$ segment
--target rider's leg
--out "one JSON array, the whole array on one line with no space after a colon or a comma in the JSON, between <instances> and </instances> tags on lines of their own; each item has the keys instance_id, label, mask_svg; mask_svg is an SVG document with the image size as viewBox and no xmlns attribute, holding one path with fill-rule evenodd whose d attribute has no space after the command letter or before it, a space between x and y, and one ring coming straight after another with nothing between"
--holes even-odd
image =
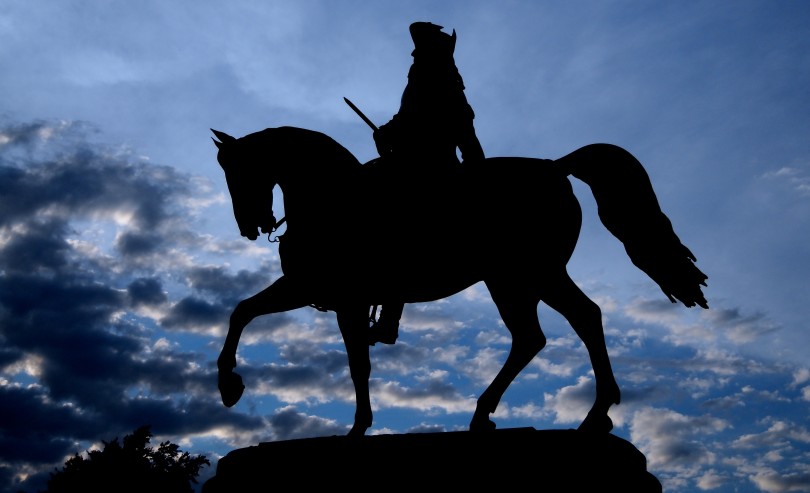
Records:
<instances>
[{"instance_id":1,"label":"rider's leg","mask_svg":"<svg viewBox=\"0 0 810 493\"><path fill-rule=\"evenodd\" d=\"M399 322L404 309L404 303L395 302L382 304L379 318L373 325L370 330L369 339L369 345L375 345L376 341L385 344L394 344L398 337L398 332Z\"/></svg>"}]
</instances>

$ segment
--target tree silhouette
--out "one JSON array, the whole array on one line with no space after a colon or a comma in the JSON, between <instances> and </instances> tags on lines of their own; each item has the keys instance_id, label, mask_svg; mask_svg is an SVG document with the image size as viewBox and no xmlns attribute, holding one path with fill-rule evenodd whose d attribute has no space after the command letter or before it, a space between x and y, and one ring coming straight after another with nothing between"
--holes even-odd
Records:
<instances>
[{"instance_id":1,"label":"tree silhouette","mask_svg":"<svg viewBox=\"0 0 810 493\"><path fill-rule=\"evenodd\" d=\"M119 444L117 437L110 442L102 442L104 446L103 450L89 450L86 457L77 453L71 458L67 460L63 469L52 473L48 483L47 493L75 492L87 493L117 491L141 491L153 493L162 493L193 492L191 483L197 483L196 478L202 465L211 465L204 455L191 456L188 452L182 452L177 445L167 441L154 448L148 446L152 436L149 425L137 429L130 435L124 436L123 445Z\"/></svg>"}]
</instances>

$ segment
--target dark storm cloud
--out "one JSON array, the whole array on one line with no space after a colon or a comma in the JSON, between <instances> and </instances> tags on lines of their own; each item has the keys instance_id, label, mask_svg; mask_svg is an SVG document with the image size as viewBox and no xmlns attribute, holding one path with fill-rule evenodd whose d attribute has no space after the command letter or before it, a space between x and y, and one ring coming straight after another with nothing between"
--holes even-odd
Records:
<instances>
[{"instance_id":1,"label":"dark storm cloud","mask_svg":"<svg viewBox=\"0 0 810 493\"><path fill-rule=\"evenodd\" d=\"M158 397L140 397L91 403L86 407L67 405L52 400L46 387L25 388L6 386L0 388L0 401L13 404L0 407L0 421L3 425L3 432L0 436L0 457L4 462L46 464L59 463L68 455L84 452L76 445L77 441L93 442L101 438L109 439L130 431L139 424L153 424L153 432L166 435L193 433L199 431L200 426L210 426L214 424L226 424L234 429L249 430L257 428L262 424L260 418L241 415L231 416L215 399L204 396L200 398L189 397L176 401ZM167 365L152 370L165 372L160 376L164 381L180 375ZM156 375L152 375L153 381L161 381ZM175 392L183 386L175 383ZM214 377L209 375L207 380L214 381Z\"/></svg>"},{"instance_id":2,"label":"dark storm cloud","mask_svg":"<svg viewBox=\"0 0 810 493\"><path fill-rule=\"evenodd\" d=\"M158 305L167 301L166 293L162 290L162 286L159 279L151 278L139 278L130 283L127 290L132 306L147 305Z\"/></svg>"},{"instance_id":3,"label":"dark storm cloud","mask_svg":"<svg viewBox=\"0 0 810 493\"><path fill-rule=\"evenodd\" d=\"M3 432L0 436L0 457L11 462L56 462L75 451L75 438L96 439L97 424L93 422L93 416L81 412L76 406L66 406L49 400L47 390L41 387L25 388L7 386L0 388L0 401L15 404L0 407L0 420L3 424ZM70 434L65 433L66 428L71 430Z\"/></svg>"},{"instance_id":4,"label":"dark storm cloud","mask_svg":"<svg viewBox=\"0 0 810 493\"><path fill-rule=\"evenodd\" d=\"M165 166L157 166L131 157L131 153L91 144L82 125L38 123L0 126L0 340L3 346L0 355L0 478L9 479L7 465L51 469L68 455L82 451L80 444L121 436L147 423L155 433L169 436L199 433L223 425L235 430L252 430L262 426L263 419L228 412L218 400L214 365L198 353L180 351L168 344L155 342L158 322L130 312L131 308L152 307L160 309L172 301L164 286L168 279L194 278L201 291L212 292L218 285L223 296L242 283L252 286L260 283L248 273L233 275L219 272L219 283L199 271L186 275L181 266L167 272L159 261L130 263L128 259L156 258L166 246L178 241L172 232L186 234L189 212L183 204L192 180ZM166 319L178 326L226 319L228 310L223 304L189 296L176 303ZM119 231L109 259L93 251L79 231L79 222L113 218ZM32 481L48 479L44 473L31 475Z\"/></svg>"},{"instance_id":5,"label":"dark storm cloud","mask_svg":"<svg viewBox=\"0 0 810 493\"><path fill-rule=\"evenodd\" d=\"M5 124L2 129L2 134L7 139L5 144L6 146L27 149L34 147L41 143L43 136L51 131L54 125L43 121L38 122Z\"/></svg>"},{"instance_id":6,"label":"dark storm cloud","mask_svg":"<svg viewBox=\"0 0 810 493\"><path fill-rule=\"evenodd\" d=\"M20 360L24 355L22 352L15 348L0 348L0 368L4 368L9 365Z\"/></svg>"},{"instance_id":7,"label":"dark storm cloud","mask_svg":"<svg viewBox=\"0 0 810 493\"><path fill-rule=\"evenodd\" d=\"M0 145L0 210L0 227L11 225L18 221L25 222L39 213L60 217L76 217L84 215L102 215L124 210L131 212L134 227L152 232L171 216L171 200L188 191L188 179L169 167L131 161L131 155L124 150L97 148L82 138L87 131L79 124L65 124L47 128L44 124L0 127L0 135L7 136L7 141Z\"/></svg>"},{"instance_id":8,"label":"dark storm cloud","mask_svg":"<svg viewBox=\"0 0 810 493\"><path fill-rule=\"evenodd\" d=\"M123 402L114 410L118 412L115 419L121 429L127 429L133 423L151 423L153 433L164 435L185 435L194 433L211 426L224 425L241 430L249 430L259 427L262 423L261 418L255 416L239 415L235 416L217 400L196 398L172 400L153 398L140 398Z\"/></svg>"},{"instance_id":9,"label":"dark storm cloud","mask_svg":"<svg viewBox=\"0 0 810 493\"><path fill-rule=\"evenodd\" d=\"M168 315L161 320L162 327L190 330L215 326L226 323L233 307L211 302L195 297L186 297L174 305L171 309Z\"/></svg>"},{"instance_id":10,"label":"dark storm cloud","mask_svg":"<svg viewBox=\"0 0 810 493\"><path fill-rule=\"evenodd\" d=\"M241 270L234 275L219 267L206 266L204 267L190 267L186 274L186 280L195 294L185 297L171 307L168 313L160 322L164 328L194 331L207 329L226 324L233 308L239 301L271 284L271 277L266 267L256 272ZM288 320L282 314L277 321Z\"/></svg>"},{"instance_id":11,"label":"dark storm cloud","mask_svg":"<svg viewBox=\"0 0 810 493\"><path fill-rule=\"evenodd\" d=\"M295 407L290 406L279 410L269 417L269 422L274 435L273 440L285 440L312 437L342 435L347 432L347 427L339 425L329 420L307 415L297 411Z\"/></svg>"},{"instance_id":12,"label":"dark storm cloud","mask_svg":"<svg viewBox=\"0 0 810 493\"><path fill-rule=\"evenodd\" d=\"M159 235L151 233L133 232L126 232L119 237L116 241L116 248L124 257L141 257L148 256L156 252L165 242L164 238Z\"/></svg>"},{"instance_id":13,"label":"dark storm cloud","mask_svg":"<svg viewBox=\"0 0 810 493\"><path fill-rule=\"evenodd\" d=\"M306 343L301 340L291 344L286 344L280 347L280 357L297 365L316 368L325 373L338 373L347 369L348 362L345 351L332 349L324 350L322 346L314 343Z\"/></svg>"},{"instance_id":14,"label":"dark storm cloud","mask_svg":"<svg viewBox=\"0 0 810 493\"><path fill-rule=\"evenodd\" d=\"M280 391L308 388L324 388L324 395L328 394L327 388L335 385L335 377L339 380L344 380L341 376L311 365L305 365L291 364L287 365L273 364L268 364L257 367L240 366L246 378L258 382L262 382L270 388ZM342 368L346 368L345 357Z\"/></svg>"},{"instance_id":15,"label":"dark storm cloud","mask_svg":"<svg viewBox=\"0 0 810 493\"><path fill-rule=\"evenodd\" d=\"M273 282L274 275L269 265L263 265L256 271L241 270L235 273L230 273L224 268L211 266L191 267L185 272L185 280L193 293L174 304L160 321L160 325L165 328L193 332L207 333L214 329L226 326L233 308L242 300L269 286ZM273 317L260 319L250 325L250 333L271 332L289 323L292 318L288 313L276 313Z\"/></svg>"},{"instance_id":16,"label":"dark storm cloud","mask_svg":"<svg viewBox=\"0 0 810 493\"><path fill-rule=\"evenodd\" d=\"M48 405L46 401L47 395L44 389L24 389L17 387L0 387L0 396L3 402L14 403L14 405L0 407L0 418L3 424L3 433L0 437L0 456L7 459L12 458L16 461L54 462L64 457L70 444L63 440L50 438L62 434L61 428L67 423L75 427L77 423L75 411L69 407ZM40 440L32 440L33 436L38 436Z\"/></svg>"},{"instance_id":17,"label":"dark storm cloud","mask_svg":"<svg viewBox=\"0 0 810 493\"><path fill-rule=\"evenodd\" d=\"M203 293L212 295L229 302L243 298L246 293L252 294L268 286L271 282L271 273L265 269L255 272L241 270L235 274L231 274L221 267L204 266L206 267L194 267L188 270L188 280L192 288Z\"/></svg>"},{"instance_id":18,"label":"dark storm cloud","mask_svg":"<svg viewBox=\"0 0 810 493\"><path fill-rule=\"evenodd\" d=\"M26 225L26 231L11 237L2 250L2 257L0 257L0 267L7 272L35 272L43 269L53 272L61 272L67 264L67 255L71 249L66 240L68 225L64 220L54 218L42 220L32 218Z\"/></svg>"},{"instance_id":19,"label":"dark storm cloud","mask_svg":"<svg viewBox=\"0 0 810 493\"><path fill-rule=\"evenodd\" d=\"M0 314L0 325L6 344L19 350L23 354L36 356L42 360L39 382L46 387L52 399L69 401L91 409L122 398L125 387L137 380L139 362L135 356L144 350L144 342L130 334L138 334L140 329L123 320L115 320L113 315L126 306L126 298L119 290L62 275L49 280L44 276L14 274L0 278L0 302L4 309Z\"/></svg>"}]
</instances>

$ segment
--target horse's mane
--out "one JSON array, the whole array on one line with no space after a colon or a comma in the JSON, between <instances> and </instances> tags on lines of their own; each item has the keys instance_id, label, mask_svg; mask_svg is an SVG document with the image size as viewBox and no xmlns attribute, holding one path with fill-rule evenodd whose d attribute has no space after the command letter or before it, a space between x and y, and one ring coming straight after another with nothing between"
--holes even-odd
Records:
<instances>
[{"instance_id":1,"label":"horse's mane","mask_svg":"<svg viewBox=\"0 0 810 493\"><path fill-rule=\"evenodd\" d=\"M351 152L332 138L325 134L317 131L291 126L281 126L268 128L245 136L240 139L249 148L266 149L268 142L272 142L274 152L280 154L287 160L305 159L309 165L322 165L340 173L358 170L362 165Z\"/></svg>"}]
</instances>

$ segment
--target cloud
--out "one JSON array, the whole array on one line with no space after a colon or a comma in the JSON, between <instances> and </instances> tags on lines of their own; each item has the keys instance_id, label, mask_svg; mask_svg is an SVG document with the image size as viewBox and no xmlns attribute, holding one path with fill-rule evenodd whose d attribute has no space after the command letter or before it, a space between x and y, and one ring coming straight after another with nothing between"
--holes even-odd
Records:
<instances>
[{"instance_id":1,"label":"cloud","mask_svg":"<svg viewBox=\"0 0 810 493\"><path fill-rule=\"evenodd\" d=\"M547 412L554 416L554 423L569 424L580 424L585 417L592 406L596 395L595 383L592 377L586 376L579 376L575 385L567 386L560 389L554 394L544 394L544 407Z\"/></svg>"},{"instance_id":2,"label":"cloud","mask_svg":"<svg viewBox=\"0 0 810 493\"><path fill-rule=\"evenodd\" d=\"M681 323L683 319L683 315L681 307L666 300L662 299L651 300L638 298L627 305L625 309L626 314L636 321L651 324L656 324L670 327L675 326Z\"/></svg>"},{"instance_id":3,"label":"cloud","mask_svg":"<svg viewBox=\"0 0 810 493\"><path fill-rule=\"evenodd\" d=\"M194 327L226 320L226 302L233 300L239 291L256 286L266 270L255 274L218 272L220 279L231 283L216 283L200 269L189 269L190 261L176 262L195 252L179 253L194 234L184 203L196 182L170 167L151 164L124 151L90 143L87 128L81 124L41 122L0 127L0 223L0 363L0 392L3 402L14 402L14 406L2 406L0 460L2 467L31 471L31 481L44 479L36 470L52 468L84 444L125 433L147 423L160 435L204 434L224 425L235 431L261 428L263 421L247 414L232 414L218 402L213 364L199 353L176 350L176 345L157 335L162 315L169 322L163 326ZM92 248L80 236L89 230L108 240ZM195 292L214 298L210 303L195 296Z\"/></svg>"},{"instance_id":4,"label":"cloud","mask_svg":"<svg viewBox=\"0 0 810 493\"><path fill-rule=\"evenodd\" d=\"M759 488L767 493L781 493L806 491L810 486L810 472L804 471L796 473L786 474L769 467L758 468L749 479Z\"/></svg>"},{"instance_id":5,"label":"cloud","mask_svg":"<svg viewBox=\"0 0 810 493\"><path fill-rule=\"evenodd\" d=\"M644 407L634 413L630 422L630 431L633 443L647 456L650 469L668 472L677 472L690 476L695 476L702 466L714 464L717 460L717 455L708 444L711 440L709 437L723 431L731 425L728 421L707 415L699 416L688 416L669 409Z\"/></svg>"},{"instance_id":6,"label":"cloud","mask_svg":"<svg viewBox=\"0 0 810 493\"><path fill-rule=\"evenodd\" d=\"M335 435L344 435L349 431L349 426L340 424L333 420L305 414L300 412L293 406L286 406L276 410L268 419L269 428L272 434L264 441L275 441Z\"/></svg>"},{"instance_id":7,"label":"cloud","mask_svg":"<svg viewBox=\"0 0 810 493\"><path fill-rule=\"evenodd\" d=\"M740 344L752 342L761 337L773 333L781 328L769 320L764 314L758 313L746 316L742 315L739 308L715 308L702 316L714 325L714 330L719 330L729 339L734 342Z\"/></svg>"},{"instance_id":8,"label":"cloud","mask_svg":"<svg viewBox=\"0 0 810 493\"><path fill-rule=\"evenodd\" d=\"M187 181L172 168L130 161L131 156L122 150L93 148L86 140L86 130L83 125L67 123L51 126L41 123L3 128L0 132L8 141L1 147L3 155L1 172L4 177L0 199L0 227L8 227L22 219L36 218L59 219L85 217L110 219L118 224L131 225L144 231L159 230L167 226L171 216L169 198L188 192Z\"/></svg>"},{"instance_id":9,"label":"cloud","mask_svg":"<svg viewBox=\"0 0 810 493\"><path fill-rule=\"evenodd\" d=\"M773 180L785 183L795 190L801 197L810 197L810 171L807 170L808 166L798 167L785 166L775 171L766 172L762 177L767 180Z\"/></svg>"},{"instance_id":10,"label":"cloud","mask_svg":"<svg viewBox=\"0 0 810 493\"><path fill-rule=\"evenodd\" d=\"M799 368L794 372L792 385L801 385L810 381L810 368Z\"/></svg>"},{"instance_id":11,"label":"cloud","mask_svg":"<svg viewBox=\"0 0 810 493\"><path fill-rule=\"evenodd\" d=\"M202 333L223 334L233 306L210 302L193 296L190 296L182 299L173 305L165 317L160 320L161 326L171 329L180 329Z\"/></svg>"},{"instance_id":12,"label":"cloud","mask_svg":"<svg viewBox=\"0 0 810 493\"><path fill-rule=\"evenodd\" d=\"M243 298L247 293L254 294L270 284L271 278L279 274L270 271L269 266L264 265L257 271L240 270L232 275L224 266L192 266L187 272L187 278L191 288L201 293L211 295L220 300L232 302L237 298Z\"/></svg>"},{"instance_id":13,"label":"cloud","mask_svg":"<svg viewBox=\"0 0 810 493\"><path fill-rule=\"evenodd\" d=\"M740 449L763 448L773 451L785 447L789 447L791 443L810 445L810 431L796 424L786 421L769 418L764 421L770 425L768 429L762 433L742 435L732 443L732 447Z\"/></svg>"},{"instance_id":14,"label":"cloud","mask_svg":"<svg viewBox=\"0 0 810 493\"><path fill-rule=\"evenodd\" d=\"M468 413L471 417L475 407L475 400L471 398L460 395L457 388L446 380L442 372L437 372L429 377L421 380L417 386L411 387L404 386L397 382L378 382L373 387L373 403L385 408L404 408L416 410L421 412Z\"/></svg>"},{"instance_id":15,"label":"cloud","mask_svg":"<svg viewBox=\"0 0 810 493\"><path fill-rule=\"evenodd\" d=\"M807 464L807 450L810 443L810 432L798 423L778 418L766 417L757 424L768 428L763 431L741 435L730 444L733 451L768 450L766 454L738 455L728 461L733 464L738 475L745 477L760 489L770 493L778 493L796 491L804 491L810 488L810 468Z\"/></svg>"},{"instance_id":16,"label":"cloud","mask_svg":"<svg viewBox=\"0 0 810 493\"><path fill-rule=\"evenodd\" d=\"M751 315L744 315L739 307L726 308L722 307L714 307L707 311L700 312L697 318L688 316L676 305L664 300L647 300L638 298L629 303L625 308L625 314L633 320L641 323L658 325L667 329L665 339L679 345L702 346L711 345L719 348L726 340L736 346L755 342L778 331L782 328L763 313L755 313Z\"/></svg>"},{"instance_id":17,"label":"cloud","mask_svg":"<svg viewBox=\"0 0 810 493\"><path fill-rule=\"evenodd\" d=\"M131 282L127 287L127 292L131 304L136 307L143 305L149 306L156 305L160 305L168 301L166 293L162 290L162 286L160 280L155 278L138 278Z\"/></svg>"},{"instance_id":18,"label":"cloud","mask_svg":"<svg viewBox=\"0 0 810 493\"><path fill-rule=\"evenodd\" d=\"M723 474L718 474L718 472L712 469L710 469L698 477L696 484L701 490L711 490L719 488L724 485L728 484L730 478Z\"/></svg>"},{"instance_id":19,"label":"cloud","mask_svg":"<svg viewBox=\"0 0 810 493\"><path fill-rule=\"evenodd\" d=\"M740 375L754 375L774 372L779 369L773 366L757 360L723 350L709 348L696 350L695 357L688 361L683 362L684 368L691 371L702 372L709 372L714 374L723 376Z\"/></svg>"}]
</instances>

